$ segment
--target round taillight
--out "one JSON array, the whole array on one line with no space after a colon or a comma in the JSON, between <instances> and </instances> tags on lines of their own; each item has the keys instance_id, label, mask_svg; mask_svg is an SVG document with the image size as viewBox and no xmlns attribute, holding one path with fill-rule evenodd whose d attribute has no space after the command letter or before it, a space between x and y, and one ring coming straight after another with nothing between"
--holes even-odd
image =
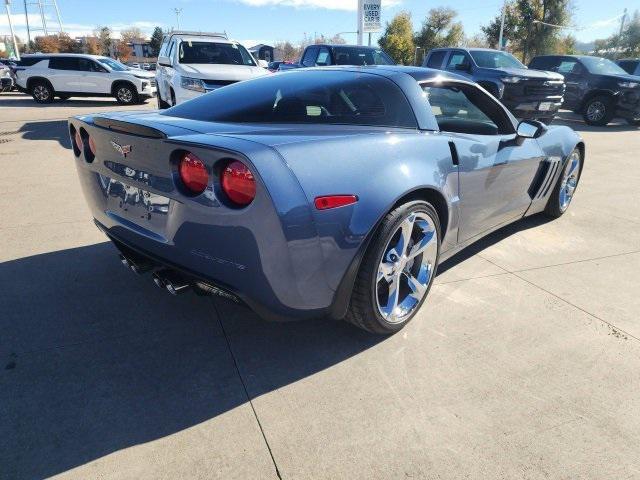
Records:
<instances>
[{"instance_id":1,"label":"round taillight","mask_svg":"<svg viewBox=\"0 0 640 480\"><path fill-rule=\"evenodd\" d=\"M200 194L206 189L209 176L205 165L197 156L191 153L185 153L182 158L179 165L179 172L182 182L187 189L194 194Z\"/></svg>"},{"instance_id":2,"label":"round taillight","mask_svg":"<svg viewBox=\"0 0 640 480\"><path fill-rule=\"evenodd\" d=\"M221 182L223 191L232 202L240 206L245 206L251 203L255 197L256 191L256 186L255 179L252 173L246 165L239 161L230 161L222 171L221 176Z\"/></svg>"},{"instance_id":3,"label":"round taillight","mask_svg":"<svg viewBox=\"0 0 640 480\"><path fill-rule=\"evenodd\" d=\"M88 143L91 154L95 157L96 153L96 148L95 143L92 137L90 136L89 135Z\"/></svg>"},{"instance_id":4,"label":"round taillight","mask_svg":"<svg viewBox=\"0 0 640 480\"><path fill-rule=\"evenodd\" d=\"M80 130L76 130L75 133L74 138L78 151L81 152L83 151L83 142Z\"/></svg>"}]
</instances>

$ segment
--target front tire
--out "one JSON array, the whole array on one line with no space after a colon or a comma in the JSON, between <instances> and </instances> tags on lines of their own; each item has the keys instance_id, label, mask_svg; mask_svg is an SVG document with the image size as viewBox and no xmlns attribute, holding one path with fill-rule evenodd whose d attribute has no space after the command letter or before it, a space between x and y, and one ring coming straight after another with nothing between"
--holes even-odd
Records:
<instances>
[{"instance_id":1,"label":"front tire","mask_svg":"<svg viewBox=\"0 0 640 480\"><path fill-rule=\"evenodd\" d=\"M588 125L597 126L605 126L613 119L614 113L614 107L611 98L604 96L595 96L587 101L583 110L583 119Z\"/></svg>"},{"instance_id":2,"label":"front tire","mask_svg":"<svg viewBox=\"0 0 640 480\"><path fill-rule=\"evenodd\" d=\"M581 174L583 163L582 153L576 148L570 155L551 195L544 211L546 215L552 218L557 218L563 215L569 207L578 185Z\"/></svg>"},{"instance_id":3,"label":"front tire","mask_svg":"<svg viewBox=\"0 0 640 480\"><path fill-rule=\"evenodd\" d=\"M627 119L627 121L630 125L635 126L640 126L640 118L635 118L633 119Z\"/></svg>"},{"instance_id":4,"label":"front tire","mask_svg":"<svg viewBox=\"0 0 640 480\"><path fill-rule=\"evenodd\" d=\"M415 315L426 298L436 273L440 250L441 234L439 218L432 205L423 201L412 201L397 207L384 218L366 252L356 278L348 311L345 320L369 332L380 334L392 334L402 329Z\"/></svg>"},{"instance_id":5,"label":"front tire","mask_svg":"<svg viewBox=\"0 0 640 480\"><path fill-rule=\"evenodd\" d=\"M115 87L114 91L114 95L118 103L124 105L130 105L139 103L139 97L137 92L133 86L126 84L120 84Z\"/></svg>"},{"instance_id":6,"label":"front tire","mask_svg":"<svg viewBox=\"0 0 640 480\"><path fill-rule=\"evenodd\" d=\"M168 109L170 106L168 102L166 102L161 98L159 90L157 90L156 95L157 99L158 109Z\"/></svg>"},{"instance_id":7,"label":"front tire","mask_svg":"<svg viewBox=\"0 0 640 480\"><path fill-rule=\"evenodd\" d=\"M42 80L38 80L33 82L30 88L30 92L34 100L38 103L45 104L50 103L54 100L55 92L53 88L49 82Z\"/></svg>"}]
</instances>

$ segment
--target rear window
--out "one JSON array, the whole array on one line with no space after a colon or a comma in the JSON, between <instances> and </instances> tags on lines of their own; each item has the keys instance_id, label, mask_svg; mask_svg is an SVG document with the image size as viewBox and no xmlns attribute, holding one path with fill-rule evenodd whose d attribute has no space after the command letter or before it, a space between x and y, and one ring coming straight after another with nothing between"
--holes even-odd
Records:
<instances>
[{"instance_id":1,"label":"rear window","mask_svg":"<svg viewBox=\"0 0 640 480\"><path fill-rule=\"evenodd\" d=\"M436 51L431 54L428 59L426 66L430 68L434 68L437 69L441 68L445 55L446 55L446 51Z\"/></svg>"},{"instance_id":2,"label":"rear window","mask_svg":"<svg viewBox=\"0 0 640 480\"><path fill-rule=\"evenodd\" d=\"M219 89L167 110L166 115L213 122L258 123L348 124L416 128L416 120L404 94L396 84L381 76L363 73L331 71L297 71L249 80Z\"/></svg>"},{"instance_id":3,"label":"rear window","mask_svg":"<svg viewBox=\"0 0 640 480\"><path fill-rule=\"evenodd\" d=\"M394 65L395 63L383 50L363 47L364 48L352 47L333 47L334 58L337 65L352 65L356 66L377 65Z\"/></svg>"}]
</instances>

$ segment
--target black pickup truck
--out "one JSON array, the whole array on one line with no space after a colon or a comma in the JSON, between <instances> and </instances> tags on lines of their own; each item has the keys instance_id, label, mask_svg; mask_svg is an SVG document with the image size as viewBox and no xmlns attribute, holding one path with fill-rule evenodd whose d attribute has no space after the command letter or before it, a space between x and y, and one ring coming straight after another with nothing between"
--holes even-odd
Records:
<instances>
[{"instance_id":1,"label":"black pickup truck","mask_svg":"<svg viewBox=\"0 0 640 480\"><path fill-rule=\"evenodd\" d=\"M428 52L423 62L423 67L450 71L461 75L479 84L501 101L519 119L537 119L550 124L562 103L565 86L563 76L552 72L529 69L507 52L492 49L472 48L438 48Z\"/></svg>"},{"instance_id":2,"label":"black pickup truck","mask_svg":"<svg viewBox=\"0 0 640 480\"><path fill-rule=\"evenodd\" d=\"M590 125L603 126L610 122L615 116L626 119L631 125L640 125L640 77L628 74L625 70L610 60L603 58L591 56L548 55L533 58L529 64L529 68L540 68L555 71L565 76L566 90L563 107L583 115L585 122Z\"/></svg>"}]
</instances>

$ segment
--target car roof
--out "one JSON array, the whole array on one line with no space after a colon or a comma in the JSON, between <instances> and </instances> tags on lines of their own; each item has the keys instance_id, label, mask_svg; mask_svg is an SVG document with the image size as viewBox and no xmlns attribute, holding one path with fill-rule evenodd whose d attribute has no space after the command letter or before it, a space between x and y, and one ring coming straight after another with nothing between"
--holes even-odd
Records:
<instances>
[{"instance_id":1,"label":"car roof","mask_svg":"<svg viewBox=\"0 0 640 480\"><path fill-rule=\"evenodd\" d=\"M369 46L365 45L343 44L318 43L320 44L317 44L309 45L309 47L332 47L353 48L366 49L379 50L380 48L381 47Z\"/></svg>"},{"instance_id":2,"label":"car roof","mask_svg":"<svg viewBox=\"0 0 640 480\"><path fill-rule=\"evenodd\" d=\"M387 77L392 77L399 74L403 74L411 76L417 81L422 81L439 78L454 80L461 80L467 83L469 80L463 76L457 74L435 69L413 66L391 65L372 65L370 66L334 66L318 67L302 69L295 69L291 72L302 72L312 70L326 71L327 70L346 71L358 73L367 73L376 74Z\"/></svg>"},{"instance_id":3,"label":"car roof","mask_svg":"<svg viewBox=\"0 0 640 480\"><path fill-rule=\"evenodd\" d=\"M478 51L499 52L501 51L499 50L490 48L472 47L473 48L465 47L442 47L438 48L435 48L430 51L439 51L460 50L470 52Z\"/></svg>"},{"instance_id":4,"label":"car roof","mask_svg":"<svg viewBox=\"0 0 640 480\"><path fill-rule=\"evenodd\" d=\"M37 53L35 54L30 54L22 55L23 57L28 58L43 57L41 58L56 57L77 57L97 59L98 58L107 58L103 55L95 55L79 53Z\"/></svg>"}]
</instances>

